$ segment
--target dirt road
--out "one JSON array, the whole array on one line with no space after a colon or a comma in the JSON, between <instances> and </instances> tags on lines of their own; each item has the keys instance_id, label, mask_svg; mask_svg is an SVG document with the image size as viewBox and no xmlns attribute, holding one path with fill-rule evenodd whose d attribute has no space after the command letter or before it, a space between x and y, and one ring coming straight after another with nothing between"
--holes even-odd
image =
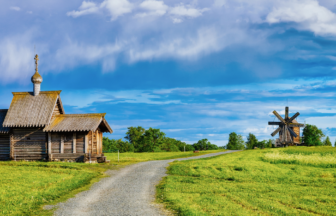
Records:
<instances>
[{"instance_id":1,"label":"dirt road","mask_svg":"<svg viewBox=\"0 0 336 216\"><path fill-rule=\"evenodd\" d=\"M153 215L165 215L165 213L159 205L154 203L155 199L155 187L164 176L166 176L166 168L173 160L186 160L204 158L235 152L236 151L228 151L224 152L216 153L193 157L177 159L152 161L144 162L131 165L119 170L111 170L106 173L110 176L101 180L93 185L90 190L80 193L74 197L63 203L58 204L59 208L55 211L55 215L67 215L72 216L79 215L83 216L84 215L100 216L105 215L116 215L120 216L125 215L142 215L146 216Z\"/></svg>"}]
</instances>

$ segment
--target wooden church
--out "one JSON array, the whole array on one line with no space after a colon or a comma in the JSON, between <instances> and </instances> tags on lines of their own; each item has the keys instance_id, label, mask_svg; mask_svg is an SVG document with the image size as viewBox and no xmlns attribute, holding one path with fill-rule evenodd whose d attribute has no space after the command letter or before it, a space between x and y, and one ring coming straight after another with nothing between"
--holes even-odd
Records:
<instances>
[{"instance_id":1,"label":"wooden church","mask_svg":"<svg viewBox=\"0 0 336 216\"><path fill-rule=\"evenodd\" d=\"M40 91L40 87L43 80L41 76L38 72L38 55L35 55L35 62L36 68L31 80L34 86L33 92L13 92L13 98L9 108L0 110L0 160L27 160L62 161L91 162L105 162L106 160L102 151L102 142L103 138L102 133L107 132L112 133L113 131L105 119L105 113L83 114L65 114L60 95L61 91Z\"/></svg>"}]
</instances>

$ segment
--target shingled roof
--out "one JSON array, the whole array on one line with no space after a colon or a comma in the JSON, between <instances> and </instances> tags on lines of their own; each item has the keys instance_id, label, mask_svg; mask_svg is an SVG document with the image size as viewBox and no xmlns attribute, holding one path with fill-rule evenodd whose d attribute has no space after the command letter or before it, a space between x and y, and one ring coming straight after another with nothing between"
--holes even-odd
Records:
<instances>
[{"instance_id":1,"label":"shingled roof","mask_svg":"<svg viewBox=\"0 0 336 216\"><path fill-rule=\"evenodd\" d=\"M95 131L99 128L100 128L102 132L108 132L112 133L113 132L111 128L108 124L104 117L106 113L99 113L95 114L65 114L57 115L53 120L51 124L44 129L45 132L70 132L91 131Z\"/></svg>"},{"instance_id":2,"label":"shingled roof","mask_svg":"<svg viewBox=\"0 0 336 216\"><path fill-rule=\"evenodd\" d=\"M39 95L34 96L32 92L14 92L12 101L3 124L4 127L35 127L46 126L50 124L51 118L58 99L60 100L59 95L61 91L41 91ZM64 110L60 101L62 114Z\"/></svg>"},{"instance_id":3,"label":"shingled roof","mask_svg":"<svg viewBox=\"0 0 336 216\"><path fill-rule=\"evenodd\" d=\"M3 122L6 116L8 109L0 109L0 134L7 133L9 133L10 129L11 128L1 126L3 125Z\"/></svg>"}]
</instances>

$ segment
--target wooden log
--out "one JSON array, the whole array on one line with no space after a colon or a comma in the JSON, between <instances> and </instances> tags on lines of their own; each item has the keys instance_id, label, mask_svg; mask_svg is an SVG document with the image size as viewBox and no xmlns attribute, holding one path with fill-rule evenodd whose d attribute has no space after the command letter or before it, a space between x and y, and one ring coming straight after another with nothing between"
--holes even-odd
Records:
<instances>
[{"instance_id":1,"label":"wooden log","mask_svg":"<svg viewBox=\"0 0 336 216\"><path fill-rule=\"evenodd\" d=\"M64 153L64 137L65 136L61 135L61 146L60 153Z\"/></svg>"},{"instance_id":2,"label":"wooden log","mask_svg":"<svg viewBox=\"0 0 336 216\"><path fill-rule=\"evenodd\" d=\"M88 136L86 133L85 138L85 153L88 153Z\"/></svg>"},{"instance_id":3,"label":"wooden log","mask_svg":"<svg viewBox=\"0 0 336 216\"><path fill-rule=\"evenodd\" d=\"M73 133L73 153L76 153L76 133Z\"/></svg>"}]
</instances>

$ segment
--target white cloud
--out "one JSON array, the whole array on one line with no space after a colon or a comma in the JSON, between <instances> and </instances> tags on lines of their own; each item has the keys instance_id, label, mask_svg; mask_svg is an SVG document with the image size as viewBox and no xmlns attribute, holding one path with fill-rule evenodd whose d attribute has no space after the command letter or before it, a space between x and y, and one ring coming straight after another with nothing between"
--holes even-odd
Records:
<instances>
[{"instance_id":1,"label":"white cloud","mask_svg":"<svg viewBox=\"0 0 336 216\"><path fill-rule=\"evenodd\" d=\"M174 23L181 23L182 21L182 19L177 18L172 18L173 22Z\"/></svg>"},{"instance_id":2,"label":"white cloud","mask_svg":"<svg viewBox=\"0 0 336 216\"><path fill-rule=\"evenodd\" d=\"M160 16L165 15L169 7L166 5L165 5L163 1L150 0L146 0L139 5L140 8L148 11L149 12L137 14L137 16L143 17L146 16L154 15L155 16Z\"/></svg>"},{"instance_id":3,"label":"white cloud","mask_svg":"<svg viewBox=\"0 0 336 216\"><path fill-rule=\"evenodd\" d=\"M225 44L219 42L223 36L218 33L215 29L211 28L204 28L197 31L196 37L188 37L186 36L167 41L163 41L159 44L153 47L146 48L140 47L136 49L136 48L130 50L130 61L133 62L145 60L150 59L155 59L168 57L181 58L197 58L199 55L218 50L222 49Z\"/></svg>"},{"instance_id":4,"label":"white cloud","mask_svg":"<svg viewBox=\"0 0 336 216\"><path fill-rule=\"evenodd\" d=\"M107 10L108 11L110 16L111 16L111 20L115 20L119 17L123 15L131 12L133 8L133 4L132 4L126 0L105 0L99 5L95 4L97 3L87 1L83 1L78 11L75 11L67 12L67 15L75 18L81 16L95 13L99 13L103 11L103 10Z\"/></svg>"},{"instance_id":5,"label":"white cloud","mask_svg":"<svg viewBox=\"0 0 336 216\"><path fill-rule=\"evenodd\" d=\"M68 16L71 16L75 18L81 16L95 13L99 12L99 7L95 4L97 3L87 1L83 1L78 11L72 11L67 13Z\"/></svg>"},{"instance_id":6,"label":"white cloud","mask_svg":"<svg viewBox=\"0 0 336 216\"><path fill-rule=\"evenodd\" d=\"M21 8L16 6L13 6L9 8L12 10L19 11L21 10Z\"/></svg>"},{"instance_id":7,"label":"white cloud","mask_svg":"<svg viewBox=\"0 0 336 216\"><path fill-rule=\"evenodd\" d=\"M193 8L190 6L185 6L184 4L180 4L180 5L174 7L170 10L170 14L178 16L190 17L193 18L201 16L203 12L204 12L210 9L206 8L200 9Z\"/></svg>"},{"instance_id":8,"label":"white cloud","mask_svg":"<svg viewBox=\"0 0 336 216\"><path fill-rule=\"evenodd\" d=\"M133 6L134 8L133 4L126 0L105 0L101 5L101 7L105 7L110 13L112 18L111 19L111 20L115 20L119 17L125 14L132 12Z\"/></svg>"},{"instance_id":9,"label":"white cloud","mask_svg":"<svg viewBox=\"0 0 336 216\"><path fill-rule=\"evenodd\" d=\"M23 34L19 36L2 39L0 43L0 66L2 71L1 76L0 82L4 83L16 81L22 81L23 79L30 80L29 77L33 74L34 70L34 62L33 57L34 59L33 47L28 46L32 44L30 41L30 34Z\"/></svg>"},{"instance_id":10,"label":"white cloud","mask_svg":"<svg viewBox=\"0 0 336 216\"><path fill-rule=\"evenodd\" d=\"M289 1L281 1L278 5L274 7L272 11L267 15L266 20L268 23L293 22L300 24L299 28L312 31L313 32L320 35L331 34L336 35L336 28L335 24L336 20L336 15L331 11L325 7L320 5L318 1L314 0L291 0Z\"/></svg>"}]
</instances>

